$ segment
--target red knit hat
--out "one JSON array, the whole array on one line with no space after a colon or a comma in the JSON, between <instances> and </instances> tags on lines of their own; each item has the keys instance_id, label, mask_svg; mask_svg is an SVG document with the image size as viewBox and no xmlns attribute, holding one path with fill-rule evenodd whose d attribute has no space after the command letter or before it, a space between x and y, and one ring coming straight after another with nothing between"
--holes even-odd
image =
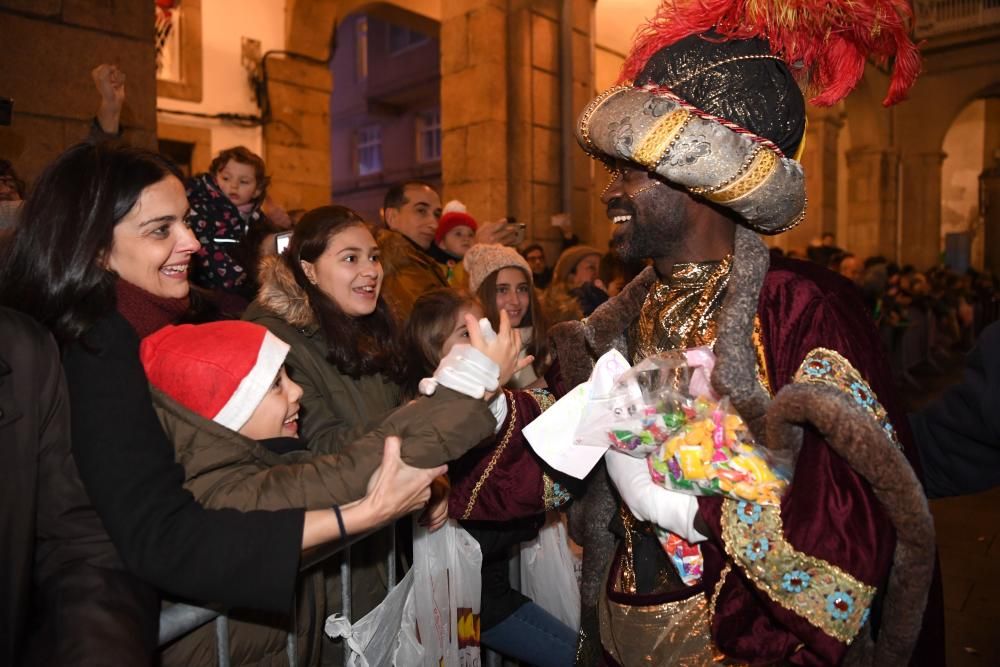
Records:
<instances>
[{"instance_id":1,"label":"red knit hat","mask_svg":"<svg viewBox=\"0 0 1000 667\"><path fill-rule=\"evenodd\" d=\"M260 325L242 321L221 321L206 324L167 326L142 340L140 355L149 382L187 408L236 432L247 422L272 386L289 350L289 346Z\"/></svg>"},{"instance_id":2,"label":"red knit hat","mask_svg":"<svg viewBox=\"0 0 1000 667\"><path fill-rule=\"evenodd\" d=\"M461 211L450 211L445 213L440 217L435 237L435 241L440 244L446 235L454 228L460 226L466 226L475 231L477 230L477 223L471 215Z\"/></svg>"}]
</instances>

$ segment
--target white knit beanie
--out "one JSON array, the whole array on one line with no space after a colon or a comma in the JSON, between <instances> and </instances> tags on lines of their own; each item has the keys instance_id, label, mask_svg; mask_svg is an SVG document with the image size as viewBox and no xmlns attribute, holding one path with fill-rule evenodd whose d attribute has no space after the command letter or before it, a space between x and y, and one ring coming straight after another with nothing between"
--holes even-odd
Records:
<instances>
[{"instance_id":1,"label":"white knit beanie","mask_svg":"<svg viewBox=\"0 0 1000 667\"><path fill-rule=\"evenodd\" d=\"M529 282L532 283L532 272L526 260L513 248L498 244L475 244L464 255L463 263L469 282L470 291L476 292L485 279L491 274L504 268L515 267L523 270Z\"/></svg>"}]
</instances>

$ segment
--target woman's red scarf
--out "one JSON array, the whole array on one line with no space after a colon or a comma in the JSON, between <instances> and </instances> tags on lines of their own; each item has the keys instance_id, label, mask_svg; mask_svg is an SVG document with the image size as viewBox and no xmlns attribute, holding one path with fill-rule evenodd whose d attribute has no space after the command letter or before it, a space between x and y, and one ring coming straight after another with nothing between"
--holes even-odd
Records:
<instances>
[{"instance_id":1,"label":"woman's red scarf","mask_svg":"<svg viewBox=\"0 0 1000 667\"><path fill-rule=\"evenodd\" d=\"M178 298L161 297L148 292L133 284L119 278L116 283L117 310L137 332L141 339L167 325L175 323L190 307L190 297Z\"/></svg>"}]
</instances>

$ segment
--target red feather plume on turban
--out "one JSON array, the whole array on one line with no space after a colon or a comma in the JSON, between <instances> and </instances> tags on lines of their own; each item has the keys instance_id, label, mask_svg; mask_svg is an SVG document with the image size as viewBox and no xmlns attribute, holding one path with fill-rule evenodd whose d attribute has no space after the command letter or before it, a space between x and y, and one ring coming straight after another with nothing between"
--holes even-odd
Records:
<instances>
[{"instance_id":1,"label":"red feather plume on turban","mask_svg":"<svg viewBox=\"0 0 1000 667\"><path fill-rule=\"evenodd\" d=\"M651 56L661 49L689 36L713 30L724 39L744 39L759 37L767 40L773 53L785 60L794 72L801 72L806 86L816 92L811 103L827 107L844 98L862 77L866 60L870 58L881 65L894 60L889 89L883 104L888 106L903 100L920 71L920 53L908 34L913 12L907 0L664 0L651 21L637 31L636 41L623 66L620 81L633 81Z\"/></svg>"}]
</instances>

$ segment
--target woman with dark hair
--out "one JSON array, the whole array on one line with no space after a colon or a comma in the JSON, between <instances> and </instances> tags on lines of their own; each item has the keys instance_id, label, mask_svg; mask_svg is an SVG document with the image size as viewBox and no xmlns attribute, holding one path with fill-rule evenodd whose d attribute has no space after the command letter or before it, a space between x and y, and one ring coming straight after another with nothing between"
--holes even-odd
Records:
<instances>
[{"instance_id":1,"label":"woman with dark hair","mask_svg":"<svg viewBox=\"0 0 1000 667\"><path fill-rule=\"evenodd\" d=\"M145 581L178 597L286 613L291 605L301 550L342 537L336 511L291 509L271 512L205 511L184 488L185 474L154 412L150 391L139 357L139 339L168 324L205 317L205 307L187 285L188 266L199 245L185 221L188 206L178 170L161 156L130 147L81 144L70 149L45 170L25 206L24 217L0 264L0 303L28 314L50 329L61 346L70 402L72 451L85 489L126 566ZM483 348L487 355L513 368L504 355ZM152 607L147 622L155 625L157 609Z\"/></svg>"},{"instance_id":2,"label":"woman with dark hair","mask_svg":"<svg viewBox=\"0 0 1000 667\"><path fill-rule=\"evenodd\" d=\"M348 442L377 425L387 413L401 405L400 386L405 370L396 322L380 293L383 275L378 247L365 221L352 210L339 206L326 206L309 211L296 226L287 251L280 256L264 258L261 268L261 288L255 301L248 309L243 318L263 325L291 346L287 361L290 377L303 388L301 430L313 452L336 453Z\"/></svg>"},{"instance_id":3,"label":"woman with dark hair","mask_svg":"<svg viewBox=\"0 0 1000 667\"><path fill-rule=\"evenodd\" d=\"M300 430L312 453L335 453L381 423L403 402L400 387L406 369L397 323L380 293L384 274L376 241L365 221L352 210L339 206L324 206L308 212L296 226L288 248L281 256L266 258L261 265L261 289L243 318L263 325L291 347L285 362L290 378L302 388ZM387 590L384 569L388 547L383 535L376 535L352 549L352 619L364 614L381 600ZM327 563L329 612L339 611L335 605L339 595L338 570L333 562ZM444 503L434 504L433 516L444 515ZM461 415L450 415L449 423L460 423Z\"/></svg>"},{"instance_id":4,"label":"woman with dark hair","mask_svg":"<svg viewBox=\"0 0 1000 667\"><path fill-rule=\"evenodd\" d=\"M546 386L543 379L551 364L547 348L547 323L533 284L533 274L526 260L513 248L497 244L477 244L468 251L463 261L471 290L476 294L493 328L498 326L501 311L506 312L513 326L519 329L523 346L521 354L522 358L531 355L534 359L534 364L519 371L507 385L513 388L523 388L531 386Z\"/></svg>"}]
</instances>

